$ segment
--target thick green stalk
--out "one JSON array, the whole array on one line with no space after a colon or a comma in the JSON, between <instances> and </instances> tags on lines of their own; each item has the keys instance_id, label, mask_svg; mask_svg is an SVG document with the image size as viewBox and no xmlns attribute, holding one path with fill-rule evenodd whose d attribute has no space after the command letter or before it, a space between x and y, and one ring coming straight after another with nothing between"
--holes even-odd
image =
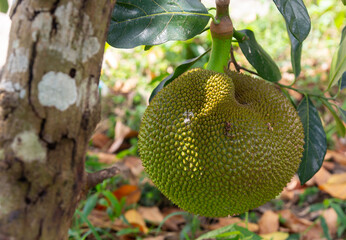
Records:
<instances>
[{"instance_id":1,"label":"thick green stalk","mask_svg":"<svg viewBox=\"0 0 346 240\"><path fill-rule=\"evenodd\" d=\"M224 69L227 68L229 59L230 57L230 52L232 40L231 37L229 39L225 39L214 37L212 39L212 46L211 55L208 63L206 69L211 70L222 73L224 73Z\"/></svg>"},{"instance_id":2,"label":"thick green stalk","mask_svg":"<svg viewBox=\"0 0 346 240\"><path fill-rule=\"evenodd\" d=\"M216 15L215 19L218 21L212 21L210 26L210 30L212 37L212 46L211 55L208 63L206 69L211 70L222 73L224 73L224 69L227 68L230 57L230 53L233 33L233 26L229 14L228 5L229 7L229 0L216 0Z\"/></svg>"}]
</instances>

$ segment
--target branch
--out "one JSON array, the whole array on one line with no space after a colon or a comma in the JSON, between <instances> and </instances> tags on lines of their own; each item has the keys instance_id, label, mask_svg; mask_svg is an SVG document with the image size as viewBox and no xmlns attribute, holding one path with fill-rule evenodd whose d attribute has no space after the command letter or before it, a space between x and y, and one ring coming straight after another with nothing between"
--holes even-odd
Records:
<instances>
[{"instance_id":1,"label":"branch","mask_svg":"<svg viewBox=\"0 0 346 240\"><path fill-rule=\"evenodd\" d=\"M87 173L84 190L87 192L88 190L107 179L112 177L118 174L120 171L116 166L112 166L112 167L100 170L100 171L95 172L91 173Z\"/></svg>"}]
</instances>

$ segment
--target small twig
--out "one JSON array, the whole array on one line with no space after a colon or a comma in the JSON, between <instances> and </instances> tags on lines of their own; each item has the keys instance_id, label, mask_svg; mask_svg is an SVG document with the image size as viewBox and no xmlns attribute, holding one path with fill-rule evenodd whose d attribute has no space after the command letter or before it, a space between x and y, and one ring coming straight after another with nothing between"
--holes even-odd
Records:
<instances>
[{"instance_id":1,"label":"small twig","mask_svg":"<svg viewBox=\"0 0 346 240\"><path fill-rule=\"evenodd\" d=\"M233 46L231 46L231 48L230 53L231 57L228 67L229 68L230 63L234 63L233 64L237 72L240 72L240 70L243 70L255 75L259 76L259 74L253 71L239 65L236 60L234 54L233 50L234 52Z\"/></svg>"},{"instance_id":2,"label":"small twig","mask_svg":"<svg viewBox=\"0 0 346 240\"><path fill-rule=\"evenodd\" d=\"M112 177L118 174L120 171L116 166L112 166L112 167L100 170L100 171L95 172L91 173L87 173L86 179L85 190L86 191L87 191L93 187L107 179Z\"/></svg>"}]
</instances>

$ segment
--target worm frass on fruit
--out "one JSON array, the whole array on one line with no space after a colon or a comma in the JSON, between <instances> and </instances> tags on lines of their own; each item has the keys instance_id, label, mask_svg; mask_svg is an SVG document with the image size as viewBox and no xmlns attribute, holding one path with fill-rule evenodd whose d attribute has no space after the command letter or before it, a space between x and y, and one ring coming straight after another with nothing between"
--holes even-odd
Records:
<instances>
[{"instance_id":1,"label":"worm frass on fruit","mask_svg":"<svg viewBox=\"0 0 346 240\"><path fill-rule=\"evenodd\" d=\"M255 208L276 197L291 179L299 166L303 151L304 139L303 127L296 111L287 99L274 87L262 80L257 79L235 72L228 72L224 74L202 69L193 69L183 74L160 91L153 99L144 114L141 124L138 143L140 156L147 173L159 190L175 204L186 211L204 216L215 217L220 217L242 213L250 209Z\"/></svg>"}]
</instances>

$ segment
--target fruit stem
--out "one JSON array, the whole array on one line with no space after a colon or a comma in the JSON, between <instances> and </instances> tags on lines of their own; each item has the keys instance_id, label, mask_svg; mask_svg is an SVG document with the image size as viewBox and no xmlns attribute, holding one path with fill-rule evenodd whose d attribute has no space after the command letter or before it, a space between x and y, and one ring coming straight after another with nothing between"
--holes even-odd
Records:
<instances>
[{"instance_id":1,"label":"fruit stem","mask_svg":"<svg viewBox=\"0 0 346 240\"><path fill-rule=\"evenodd\" d=\"M227 68L230 57L230 53L233 33L233 25L229 15L229 10L228 8L229 4L229 0L216 0L216 18L215 16L216 21L212 21L210 26L210 30L212 38L212 46L211 55L208 63L206 69L211 70L222 73L224 73L224 69Z\"/></svg>"}]
</instances>

